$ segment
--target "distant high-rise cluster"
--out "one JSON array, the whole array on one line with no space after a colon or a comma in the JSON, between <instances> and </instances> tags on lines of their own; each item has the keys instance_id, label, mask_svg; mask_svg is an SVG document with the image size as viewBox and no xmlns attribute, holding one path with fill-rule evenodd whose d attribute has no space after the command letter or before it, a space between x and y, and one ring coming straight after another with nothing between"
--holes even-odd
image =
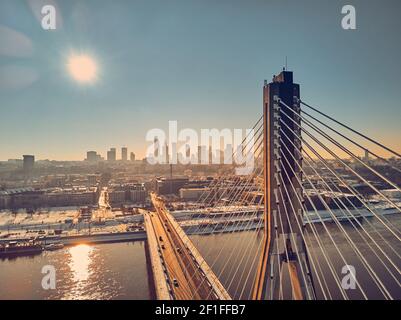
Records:
<instances>
[{"instance_id":1,"label":"distant high-rise cluster","mask_svg":"<svg viewBox=\"0 0 401 320\"><path fill-rule=\"evenodd\" d=\"M233 164L233 158L234 149L232 144L221 144L220 148L215 148L210 145L205 145L191 146L188 142L182 145L178 148L176 142L167 143L161 144L159 140L155 137L153 147L154 147L153 152L148 154L146 159L151 163L168 164L174 164L178 163L185 164ZM240 150L244 153L246 150Z\"/></svg>"},{"instance_id":2,"label":"distant high-rise cluster","mask_svg":"<svg viewBox=\"0 0 401 320\"><path fill-rule=\"evenodd\" d=\"M99 154L95 151L87 151L87 155L85 160L89 162L96 162L104 160L104 158ZM106 160L110 162L114 162L117 161L117 152L116 148L112 147L107 153ZM128 148L126 147L122 147L121 150L121 161L126 162L128 161ZM136 159L135 155L132 151L130 154L130 159L131 161L135 161Z\"/></svg>"}]
</instances>

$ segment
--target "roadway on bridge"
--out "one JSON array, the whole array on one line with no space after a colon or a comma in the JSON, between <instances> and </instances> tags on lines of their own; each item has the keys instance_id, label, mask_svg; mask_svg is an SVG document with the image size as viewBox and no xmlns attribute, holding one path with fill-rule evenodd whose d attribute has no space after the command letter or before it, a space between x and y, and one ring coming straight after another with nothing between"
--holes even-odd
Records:
<instances>
[{"instance_id":1,"label":"roadway on bridge","mask_svg":"<svg viewBox=\"0 0 401 320\"><path fill-rule=\"evenodd\" d=\"M185 272L181 267L176 249L169 240L168 232L165 227L159 215L155 213L151 213L150 217L153 228L157 238L158 245L161 251L162 256L168 273L170 277L170 285L174 294L175 299L181 300L190 299L192 298L191 289L188 282L186 277ZM178 281L178 286L175 286L173 282L174 278Z\"/></svg>"},{"instance_id":2,"label":"roadway on bridge","mask_svg":"<svg viewBox=\"0 0 401 320\"><path fill-rule=\"evenodd\" d=\"M163 244L164 248L162 252L169 274L176 278L180 287L176 287L172 284L173 289L176 294L176 299L188 299L215 300L217 297L204 273L196 261L191 252L181 238L176 230L167 217L167 211L163 201L159 199L155 194L152 194L152 201L157 213L151 215L152 221L160 246ZM161 236L164 241L159 241Z\"/></svg>"}]
</instances>

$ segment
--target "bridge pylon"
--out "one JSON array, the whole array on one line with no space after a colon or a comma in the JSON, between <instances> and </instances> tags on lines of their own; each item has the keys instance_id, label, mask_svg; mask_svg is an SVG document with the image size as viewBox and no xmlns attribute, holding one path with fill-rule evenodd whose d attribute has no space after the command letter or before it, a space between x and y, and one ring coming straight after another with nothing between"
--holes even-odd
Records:
<instances>
[{"instance_id":1,"label":"bridge pylon","mask_svg":"<svg viewBox=\"0 0 401 320\"><path fill-rule=\"evenodd\" d=\"M265 223L263 245L253 291L253 299L260 300L270 300L283 298L282 281L284 277L290 280L293 299L315 299L315 292L309 264L308 255L304 241L303 209L301 203L303 199L302 186L298 185L302 178L301 168L295 161L302 165L301 148L301 142L294 133L300 134L300 129L295 123L300 124L300 85L293 83L293 73L284 70L278 75L273 77L273 81L269 83L265 82L263 89L264 135L264 199L265 204L264 213ZM289 112L281 109L281 101L297 112ZM286 148L281 148L284 138L280 132L285 132L285 139L290 139L293 143L286 143ZM285 111L288 116L280 116ZM282 161L282 156L289 161ZM282 126L283 121L288 127Z\"/></svg>"}]
</instances>

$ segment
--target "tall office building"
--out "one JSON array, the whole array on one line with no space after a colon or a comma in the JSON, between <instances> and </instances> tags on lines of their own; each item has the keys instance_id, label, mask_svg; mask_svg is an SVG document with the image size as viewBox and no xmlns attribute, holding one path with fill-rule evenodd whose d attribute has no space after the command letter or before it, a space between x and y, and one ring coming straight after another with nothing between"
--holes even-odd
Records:
<instances>
[{"instance_id":1,"label":"tall office building","mask_svg":"<svg viewBox=\"0 0 401 320\"><path fill-rule=\"evenodd\" d=\"M209 165L210 164L214 163L214 159L212 146L209 146L208 161Z\"/></svg>"},{"instance_id":2,"label":"tall office building","mask_svg":"<svg viewBox=\"0 0 401 320\"><path fill-rule=\"evenodd\" d=\"M201 149L202 151L201 145L198 145L197 155L197 159L199 164L201 163L201 153L202 155Z\"/></svg>"},{"instance_id":3,"label":"tall office building","mask_svg":"<svg viewBox=\"0 0 401 320\"><path fill-rule=\"evenodd\" d=\"M186 156L189 160L190 159L191 153L190 145L188 144L185 145L186 152Z\"/></svg>"},{"instance_id":4,"label":"tall office building","mask_svg":"<svg viewBox=\"0 0 401 320\"><path fill-rule=\"evenodd\" d=\"M209 164L207 148L207 146L203 145L201 146L200 155L201 155L200 159L200 163L203 164Z\"/></svg>"},{"instance_id":5,"label":"tall office building","mask_svg":"<svg viewBox=\"0 0 401 320\"><path fill-rule=\"evenodd\" d=\"M369 151L367 150L365 150L364 155L364 161L367 162L370 160L369 157Z\"/></svg>"},{"instance_id":6,"label":"tall office building","mask_svg":"<svg viewBox=\"0 0 401 320\"><path fill-rule=\"evenodd\" d=\"M232 144L227 144L224 151L224 158L223 163L226 164L232 164L233 162L233 148Z\"/></svg>"},{"instance_id":7,"label":"tall office building","mask_svg":"<svg viewBox=\"0 0 401 320\"><path fill-rule=\"evenodd\" d=\"M127 161L128 159L128 149L126 147L122 147L121 152L121 160L123 161Z\"/></svg>"},{"instance_id":8,"label":"tall office building","mask_svg":"<svg viewBox=\"0 0 401 320\"><path fill-rule=\"evenodd\" d=\"M159 149L160 145L159 147L159 142L157 137L155 137L154 140L154 156L156 159L159 155L159 151L160 151Z\"/></svg>"},{"instance_id":9,"label":"tall office building","mask_svg":"<svg viewBox=\"0 0 401 320\"><path fill-rule=\"evenodd\" d=\"M96 162L102 160L101 154L100 156L96 151L88 151L87 154L86 161L91 162Z\"/></svg>"},{"instance_id":10,"label":"tall office building","mask_svg":"<svg viewBox=\"0 0 401 320\"><path fill-rule=\"evenodd\" d=\"M170 164L170 160L169 149L167 142L165 145L165 153L166 151L165 157L162 161L168 164L169 162Z\"/></svg>"},{"instance_id":11,"label":"tall office building","mask_svg":"<svg viewBox=\"0 0 401 320\"><path fill-rule=\"evenodd\" d=\"M92 162L96 161L97 156L97 152L95 151L87 151L87 155L86 160L90 162Z\"/></svg>"},{"instance_id":12,"label":"tall office building","mask_svg":"<svg viewBox=\"0 0 401 320\"><path fill-rule=\"evenodd\" d=\"M135 155L132 151L130 154L130 159L131 161L135 161Z\"/></svg>"},{"instance_id":13,"label":"tall office building","mask_svg":"<svg viewBox=\"0 0 401 320\"><path fill-rule=\"evenodd\" d=\"M107 153L107 161L116 161L116 148L111 148Z\"/></svg>"},{"instance_id":14,"label":"tall office building","mask_svg":"<svg viewBox=\"0 0 401 320\"><path fill-rule=\"evenodd\" d=\"M107 151L107 161L112 161L112 153L109 149L109 151Z\"/></svg>"},{"instance_id":15,"label":"tall office building","mask_svg":"<svg viewBox=\"0 0 401 320\"><path fill-rule=\"evenodd\" d=\"M177 145L177 143L176 142L172 142L171 145L171 153L170 151L171 157L170 155L171 160L171 164L177 164L178 162Z\"/></svg>"},{"instance_id":16,"label":"tall office building","mask_svg":"<svg viewBox=\"0 0 401 320\"><path fill-rule=\"evenodd\" d=\"M95 151L87 151L86 154L86 158L85 160L89 162L95 162L103 160L102 156Z\"/></svg>"},{"instance_id":17,"label":"tall office building","mask_svg":"<svg viewBox=\"0 0 401 320\"><path fill-rule=\"evenodd\" d=\"M23 169L25 173L30 173L34 167L35 159L34 155L23 155Z\"/></svg>"}]
</instances>

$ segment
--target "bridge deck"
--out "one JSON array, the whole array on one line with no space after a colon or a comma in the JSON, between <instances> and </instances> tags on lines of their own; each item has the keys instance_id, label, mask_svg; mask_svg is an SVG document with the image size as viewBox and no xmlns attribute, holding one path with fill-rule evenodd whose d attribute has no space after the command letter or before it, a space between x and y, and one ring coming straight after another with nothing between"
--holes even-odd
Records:
<instances>
[{"instance_id":1,"label":"bridge deck","mask_svg":"<svg viewBox=\"0 0 401 320\"><path fill-rule=\"evenodd\" d=\"M159 200L156 195L152 195L152 201L157 212L150 215L150 222L157 238L158 245L161 249L161 256L165 263L169 281L175 299L226 300L231 299L225 289L184 232L165 207L163 201ZM178 281L178 285L174 285L174 279Z\"/></svg>"},{"instance_id":2,"label":"bridge deck","mask_svg":"<svg viewBox=\"0 0 401 320\"><path fill-rule=\"evenodd\" d=\"M167 280L166 268L163 260L161 257L157 239L151 220L151 215L144 212L144 220L146 228L148 245L149 250L149 254L151 262L153 277L155 285L156 296L158 300L170 300L172 297L169 284Z\"/></svg>"}]
</instances>

